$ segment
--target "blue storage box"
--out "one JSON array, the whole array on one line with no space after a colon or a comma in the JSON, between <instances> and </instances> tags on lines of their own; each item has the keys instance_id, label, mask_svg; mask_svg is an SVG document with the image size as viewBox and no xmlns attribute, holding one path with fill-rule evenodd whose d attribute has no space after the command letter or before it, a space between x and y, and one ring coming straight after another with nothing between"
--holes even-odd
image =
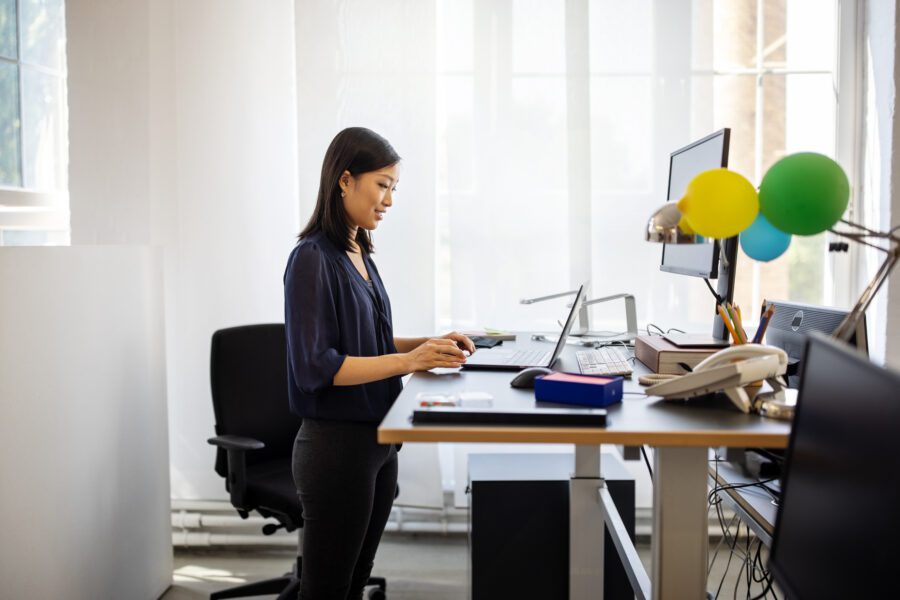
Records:
<instances>
[{"instance_id":1,"label":"blue storage box","mask_svg":"<svg viewBox=\"0 0 900 600\"><path fill-rule=\"evenodd\" d=\"M623 394L623 377L600 377L579 375L563 373L553 373L542 377L536 378L534 383L536 400L541 401L603 408L621 401Z\"/></svg>"}]
</instances>

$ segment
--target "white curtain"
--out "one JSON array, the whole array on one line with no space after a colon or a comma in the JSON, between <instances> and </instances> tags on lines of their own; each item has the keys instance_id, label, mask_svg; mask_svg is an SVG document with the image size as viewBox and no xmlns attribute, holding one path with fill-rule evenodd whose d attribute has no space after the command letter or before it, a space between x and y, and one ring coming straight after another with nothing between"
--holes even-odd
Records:
<instances>
[{"instance_id":1,"label":"white curtain","mask_svg":"<svg viewBox=\"0 0 900 600\"><path fill-rule=\"evenodd\" d=\"M518 299L572 289L590 278L592 297L626 291L637 296L639 322L703 332L711 329L713 302L702 280L659 272L661 247L643 242L642 230L651 211L666 199L669 152L722 127L732 127L731 165L757 184L764 170L786 152L807 149L836 154L834 72L836 14L836 3L768 2L760 13L756 3L715 3L709 0L452 0L371 2L322 0L296 3L301 220L310 215L322 157L330 138L343 126L366 125L385 135L404 158L398 201L375 236L379 263L389 286L398 333L420 334L453 328L554 329L565 314L564 300L525 306ZM739 296L749 305L765 297L841 304L826 283L813 290L790 288L791 273L814 272L819 281L830 281L831 269L822 238L801 241L774 267L758 267L743 257L738 278ZM597 329L624 330L622 304L591 309Z\"/></svg>"},{"instance_id":2,"label":"white curtain","mask_svg":"<svg viewBox=\"0 0 900 600\"><path fill-rule=\"evenodd\" d=\"M316 0L295 2L296 33L300 220L305 225L314 207L324 151L336 133L347 126L365 126L385 136L403 158L398 193L394 195L394 205L373 237L376 249L375 259L388 290L392 304L397 335L425 335L434 332L436 179L435 140L436 121L435 62L435 9L434 2L408 1L382 2Z\"/></svg>"}]
</instances>

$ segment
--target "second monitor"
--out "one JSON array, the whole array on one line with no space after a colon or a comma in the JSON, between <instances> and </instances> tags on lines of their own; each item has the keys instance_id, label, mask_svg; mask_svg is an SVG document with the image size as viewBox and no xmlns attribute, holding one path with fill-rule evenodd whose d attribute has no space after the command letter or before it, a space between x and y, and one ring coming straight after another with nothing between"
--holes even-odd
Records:
<instances>
[{"instance_id":1,"label":"second monitor","mask_svg":"<svg viewBox=\"0 0 900 600\"><path fill-rule=\"evenodd\" d=\"M737 237L709 244L687 245L664 244L660 269L667 272L703 278L718 280L717 292L719 296L729 302L733 301L735 269L737 254ZM708 170L727 167L730 141L730 129L724 128L671 153L667 194L668 201L678 201L683 195L689 182L697 175ZM715 306L710 306L710 315L714 317L713 337L725 341L728 336L725 325L716 312Z\"/></svg>"}]
</instances>

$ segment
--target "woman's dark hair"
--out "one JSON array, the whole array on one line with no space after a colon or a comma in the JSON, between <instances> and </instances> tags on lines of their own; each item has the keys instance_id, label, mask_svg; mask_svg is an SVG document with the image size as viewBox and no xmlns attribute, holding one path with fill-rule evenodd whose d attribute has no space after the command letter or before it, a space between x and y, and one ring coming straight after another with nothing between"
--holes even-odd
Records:
<instances>
[{"instance_id":1,"label":"woman's dark hair","mask_svg":"<svg viewBox=\"0 0 900 600\"><path fill-rule=\"evenodd\" d=\"M343 130L336 135L327 149L323 163L317 201L313 214L305 227L298 237L302 239L321 231L340 248L346 251L350 251L349 237L351 228L343 203L339 181L344 171L348 171L353 177L394 165L400 161L400 157L386 139L371 130L361 127L351 127ZM356 242L362 253L371 254L374 248L368 231L360 227L357 231Z\"/></svg>"}]
</instances>

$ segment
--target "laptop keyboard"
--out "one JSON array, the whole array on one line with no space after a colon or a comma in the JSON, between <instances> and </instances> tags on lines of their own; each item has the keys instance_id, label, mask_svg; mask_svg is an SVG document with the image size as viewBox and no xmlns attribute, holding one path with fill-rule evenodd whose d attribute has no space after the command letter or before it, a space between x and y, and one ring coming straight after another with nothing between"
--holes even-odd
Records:
<instances>
[{"instance_id":1,"label":"laptop keyboard","mask_svg":"<svg viewBox=\"0 0 900 600\"><path fill-rule=\"evenodd\" d=\"M630 355L619 347L604 347L591 350L577 351L576 356L581 373L587 375L632 375L632 368L629 362Z\"/></svg>"},{"instance_id":2,"label":"laptop keyboard","mask_svg":"<svg viewBox=\"0 0 900 600\"><path fill-rule=\"evenodd\" d=\"M498 360L498 364L533 366L546 366L552 356L552 352L541 350L518 350L507 358L502 360Z\"/></svg>"}]
</instances>

